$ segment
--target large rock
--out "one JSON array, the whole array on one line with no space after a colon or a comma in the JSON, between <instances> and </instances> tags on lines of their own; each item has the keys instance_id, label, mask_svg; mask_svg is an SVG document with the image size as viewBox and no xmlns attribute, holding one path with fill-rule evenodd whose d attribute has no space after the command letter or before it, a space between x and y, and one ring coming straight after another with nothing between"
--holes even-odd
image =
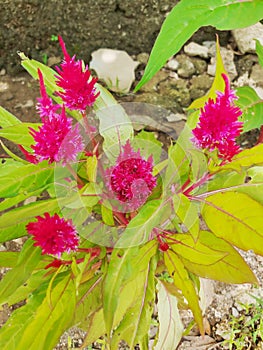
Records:
<instances>
[{"instance_id":1,"label":"large rock","mask_svg":"<svg viewBox=\"0 0 263 350\"><path fill-rule=\"evenodd\" d=\"M150 52L165 16L178 1L170 0L80 0L51 0L47 1L39 0L7 0L1 8L0 35L0 70L4 65L9 73L16 73L19 66L19 59L16 53L19 50L39 60L52 56L61 55L59 44L51 40L51 35L62 35L71 54L76 53L78 57L88 62L91 52L100 48L108 48L125 50L130 54L137 54L141 52Z\"/></svg>"}]
</instances>

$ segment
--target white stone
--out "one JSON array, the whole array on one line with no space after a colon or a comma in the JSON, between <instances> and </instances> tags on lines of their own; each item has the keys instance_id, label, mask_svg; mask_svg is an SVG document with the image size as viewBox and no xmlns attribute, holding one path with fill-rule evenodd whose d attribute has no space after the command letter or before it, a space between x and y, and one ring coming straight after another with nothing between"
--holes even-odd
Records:
<instances>
[{"instance_id":1,"label":"white stone","mask_svg":"<svg viewBox=\"0 0 263 350\"><path fill-rule=\"evenodd\" d=\"M185 114L179 113L173 113L169 114L166 118L168 122L177 122L182 120L186 120L187 119Z\"/></svg>"},{"instance_id":2,"label":"white stone","mask_svg":"<svg viewBox=\"0 0 263 350\"><path fill-rule=\"evenodd\" d=\"M138 66L139 62L135 61L129 56L127 52L119 50L105 49L100 49L92 52L92 59L90 63L90 68L95 70L99 78L100 79L104 80L110 90L124 93L129 92L130 88L132 84L135 79L135 75L134 70Z\"/></svg>"},{"instance_id":3,"label":"white stone","mask_svg":"<svg viewBox=\"0 0 263 350\"><path fill-rule=\"evenodd\" d=\"M208 48L204 46L198 44L194 42L192 42L190 43L184 47L184 52L190 56L198 56L203 58L207 58L208 56Z\"/></svg>"},{"instance_id":4,"label":"white stone","mask_svg":"<svg viewBox=\"0 0 263 350\"><path fill-rule=\"evenodd\" d=\"M208 51L208 55L211 57L214 57L216 54L216 42L214 41L205 41L201 44L206 47L207 47Z\"/></svg>"},{"instance_id":5,"label":"white stone","mask_svg":"<svg viewBox=\"0 0 263 350\"><path fill-rule=\"evenodd\" d=\"M238 75L234 61L234 53L230 50L227 49L223 47L220 48L221 55L224 65L225 68L230 77L231 81L232 80ZM214 57L211 58L211 63L208 67L207 73L212 76L215 76L216 68L216 58Z\"/></svg>"},{"instance_id":6,"label":"white stone","mask_svg":"<svg viewBox=\"0 0 263 350\"><path fill-rule=\"evenodd\" d=\"M260 23L256 23L256 24L249 27L238 29L232 30L232 33L235 39L237 45L239 49L242 53L253 52L251 53L255 53L256 43L255 39L258 39L263 46L263 25Z\"/></svg>"},{"instance_id":7,"label":"white stone","mask_svg":"<svg viewBox=\"0 0 263 350\"><path fill-rule=\"evenodd\" d=\"M173 71L177 71L177 70L179 66L179 62L175 59L171 59L167 62L166 66L167 68Z\"/></svg>"},{"instance_id":8,"label":"white stone","mask_svg":"<svg viewBox=\"0 0 263 350\"><path fill-rule=\"evenodd\" d=\"M4 91L8 90L9 86L9 84L5 82L0 82L0 92L6 92Z\"/></svg>"}]
</instances>

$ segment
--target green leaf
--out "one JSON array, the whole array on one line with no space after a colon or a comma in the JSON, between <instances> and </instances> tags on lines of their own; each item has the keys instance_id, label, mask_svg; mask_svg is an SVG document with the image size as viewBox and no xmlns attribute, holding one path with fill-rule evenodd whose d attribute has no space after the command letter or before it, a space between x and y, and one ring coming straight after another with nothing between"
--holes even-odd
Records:
<instances>
[{"instance_id":1,"label":"green leaf","mask_svg":"<svg viewBox=\"0 0 263 350\"><path fill-rule=\"evenodd\" d=\"M87 167L87 177L88 181L92 182L96 182L97 170L97 165L98 161L96 156L95 155L87 157L86 165Z\"/></svg>"},{"instance_id":2,"label":"green leaf","mask_svg":"<svg viewBox=\"0 0 263 350\"><path fill-rule=\"evenodd\" d=\"M157 288L158 292L157 297L158 301L157 306L158 311L159 329L158 341L154 349L157 350L172 349L176 349L182 337L183 333L184 327L182 323L178 308L177 298L169 293L161 282L158 282Z\"/></svg>"},{"instance_id":3,"label":"green leaf","mask_svg":"<svg viewBox=\"0 0 263 350\"><path fill-rule=\"evenodd\" d=\"M78 298L76 306L76 310L74 320L74 324L78 324L79 327L88 331L86 341L90 341L90 338L94 336L93 332L90 331L90 328L93 321L89 318L93 318L97 311L101 309L102 305L102 276L98 275L80 285L78 293ZM94 340L93 338L91 341L92 342L98 339L103 333L97 335ZM103 316L102 318L104 323Z\"/></svg>"},{"instance_id":4,"label":"green leaf","mask_svg":"<svg viewBox=\"0 0 263 350\"><path fill-rule=\"evenodd\" d=\"M230 243L244 250L248 250L252 249L256 254L263 255L263 206L245 194L236 192L226 192L224 193L217 193L206 198L202 213L203 216L207 225L216 236L224 239Z\"/></svg>"},{"instance_id":5,"label":"green leaf","mask_svg":"<svg viewBox=\"0 0 263 350\"><path fill-rule=\"evenodd\" d=\"M0 144L9 157L10 157L14 160L22 164L28 164L28 161L25 160L21 158L15 154L5 146L5 145L0 139Z\"/></svg>"},{"instance_id":6,"label":"green leaf","mask_svg":"<svg viewBox=\"0 0 263 350\"><path fill-rule=\"evenodd\" d=\"M139 343L148 332L150 327L151 319L153 311L155 296L155 282L154 282L156 266L157 262L156 259L151 259L146 266L141 266L141 269L132 281L134 292L134 304L125 312L124 317L118 327L114 331L111 343L113 349L118 349L118 345L121 340L124 340L132 350L137 343ZM131 286L129 286L130 295L126 293L126 300L131 298ZM117 307L121 307L120 303Z\"/></svg>"},{"instance_id":7,"label":"green leaf","mask_svg":"<svg viewBox=\"0 0 263 350\"><path fill-rule=\"evenodd\" d=\"M263 123L263 101L258 95L254 89L248 86L244 86L236 89L237 95L239 97L235 105L239 106L243 113L239 120L244 121L243 128L243 132L246 132L256 128L260 128Z\"/></svg>"},{"instance_id":8,"label":"green leaf","mask_svg":"<svg viewBox=\"0 0 263 350\"><path fill-rule=\"evenodd\" d=\"M100 123L99 126L99 131L104 140L103 145L103 149L107 157L113 162L115 161L121 151L121 146L125 145L126 142L133 139L133 127L131 122L122 106L118 104L115 100L112 104L102 109L96 109L96 115L98 118Z\"/></svg>"},{"instance_id":9,"label":"green leaf","mask_svg":"<svg viewBox=\"0 0 263 350\"><path fill-rule=\"evenodd\" d=\"M30 219L36 217L34 216L40 215L46 212L54 213L55 212L59 212L60 210L57 199L51 199L39 201L25 205L22 207L16 208L8 212L3 214L0 218L0 230L1 228L0 238L2 235L2 229L10 227L14 227L14 224L25 223ZM73 200L69 198L70 199L65 199L60 201L60 205L66 204Z\"/></svg>"},{"instance_id":10,"label":"green leaf","mask_svg":"<svg viewBox=\"0 0 263 350\"><path fill-rule=\"evenodd\" d=\"M103 286L103 303L105 324L108 336L110 335L113 327L114 316L118 307L119 296L123 285L129 280L134 279L141 270L147 266L152 257L156 252L157 244L155 241L151 241L141 247L136 247L125 249L123 252L119 249L114 249L111 258ZM139 260L140 264L137 264Z\"/></svg>"},{"instance_id":11,"label":"green leaf","mask_svg":"<svg viewBox=\"0 0 263 350\"><path fill-rule=\"evenodd\" d=\"M195 202L190 201L188 197L181 193L178 195L174 195L173 198L173 205L175 213L191 234L194 239L197 239L199 234L199 224L198 207Z\"/></svg>"},{"instance_id":12,"label":"green leaf","mask_svg":"<svg viewBox=\"0 0 263 350\"><path fill-rule=\"evenodd\" d=\"M207 158L203 152L199 150L195 149L191 149L189 150L189 154L191 161L191 167L190 178L192 182L192 183L196 182L206 173L208 169Z\"/></svg>"},{"instance_id":13,"label":"green leaf","mask_svg":"<svg viewBox=\"0 0 263 350\"><path fill-rule=\"evenodd\" d=\"M154 75L166 62L169 58L178 52L186 42L200 27L210 25L215 27L220 30L230 30L249 26L256 23L263 18L263 4L261 0L242 0L213 0L213 3L209 0L202 0L197 3L196 0L181 0L167 16L162 26L153 48L143 77L136 87L135 91L142 87L145 83L151 79Z\"/></svg>"},{"instance_id":14,"label":"green leaf","mask_svg":"<svg viewBox=\"0 0 263 350\"><path fill-rule=\"evenodd\" d=\"M263 144L259 144L250 149L246 149L234 156L231 162L224 165L216 168L216 171L233 170L231 169L241 172L243 167L251 167L255 165L259 165L263 164Z\"/></svg>"},{"instance_id":15,"label":"green leaf","mask_svg":"<svg viewBox=\"0 0 263 350\"><path fill-rule=\"evenodd\" d=\"M223 61L221 56L219 42L218 38L217 36L216 49L216 71L214 80L212 86L209 91L205 96L199 98L192 102L190 106L187 108L192 109L199 109L203 107L210 97L210 99L215 99L218 91L219 91L223 92L225 88L225 83L222 74L227 74L227 73L224 67Z\"/></svg>"},{"instance_id":16,"label":"green leaf","mask_svg":"<svg viewBox=\"0 0 263 350\"><path fill-rule=\"evenodd\" d=\"M136 135L132 143L132 145L136 150L140 148L140 154L146 159L147 159L151 156L153 156L153 159L155 164L159 162L162 152L162 143L156 139L154 134L153 132L149 132L142 130L141 132Z\"/></svg>"},{"instance_id":17,"label":"green leaf","mask_svg":"<svg viewBox=\"0 0 263 350\"><path fill-rule=\"evenodd\" d=\"M44 288L44 283L50 279L51 278L50 274L48 277L46 276L47 272L46 270L42 269L41 270L32 272L28 279L27 279L25 283L21 284L8 298L8 303L9 305L13 305L24 300L28 299L29 296L37 289ZM44 263L47 265L47 262Z\"/></svg>"},{"instance_id":18,"label":"green leaf","mask_svg":"<svg viewBox=\"0 0 263 350\"><path fill-rule=\"evenodd\" d=\"M27 235L27 232L25 227L25 223L17 224L13 225L15 224L11 221L12 223L13 224L8 227L3 229L4 228L1 228L0 233L0 243L3 243L10 240L19 238ZM12 216L11 214L10 220L12 220Z\"/></svg>"},{"instance_id":19,"label":"green leaf","mask_svg":"<svg viewBox=\"0 0 263 350\"><path fill-rule=\"evenodd\" d=\"M50 183L54 182L54 170L52 166L48 165L44 162L37 165L31 164L24 165L23 167L19 167L19 171L16 169L14 169L4 176L0 176L0 197L11 197L16 196L20 194L25 194L29 192L32 192L40 188L44 188Z\"/></svg>"},{"instance_id":20,"label":"green leaf","mask_svg":"<svg viewBox=\"0 0 263 350\"><path fill-rule=\"evenodd\" d=\"M186 259L195 264L201 264L205 266L210 266L217 263L225 257L227 253L223 251L217 251L208 245L202 244L199 239L195 242L192 236L188 234L176 234L171 237L171 243L167 237L167 242L173 251L182 258ZM172 239L176 240L176 242L173 242Z\"/></svg>"},{"instance_id":21,"label":"green leaf","mask_svg":"<svg viewBox=\"0 0 263 350\"><path fill-rule=\"evenodd\" d=\"M104 201L104 205L101 205L101 209L102 219L105 224L110 226L114 226L114 221L112 209L109 202L105 201L107 202Z\"/></svg>"},{"instance_id":22,"label":"green leaf","mask_svg":"<svg viewBox=\"0 0 263 350\"><path fill-rule=\"evenodd\" d=\"M104 320L103 309L101 308L97 310L96 311L96 312L90 316L88 322L89 320L88 326L84 329L88 331L87 332L83 342L82 346L86 346L90 345L106 333L106 330Z\"/></svg>"},{"instance_id":23,"label":"green leaf","mask_svg":"<svg viewBox=\"0 0 263 350\"><path fill-rule=\"evenodd\" d=\"M168 207L164 205L162 200L152 200L144 205L140 210L138 214L131 220L122 234L115 246L119 248L125 247L131 247L136 245L140 245L148 241L152 230L162 219L163 221L162 215L169 215L167 208Z\"/></svg>"},{"instance_id":24,"label":"green leaf","mask_svg":"<svg viewBox=\"0 0 263 350\"><path fill-rule=\"evenodd\" d=\"M0 266L3 267L10 268L14 267L17 263L19 252L13 252L5 251L1 251L0 254Z\"/></svg>"},{"instance_id":25,"label":"green leaf","mask_svg":"<svg viewBox=\"0 0 263 350\"><path fill-rule=\"evenodd\" d=\"M263 66L263 47L260 42L260 41L256 39L256 52L258 56L259 63L261 66L262 68Z\"/></svg>"},{"instance_id":26,"label":"green leaf","mask_svg":"<svg viewBox=\"0 0 263 350\"><path fill-rule=\"evenodd\" d=\"M21 123L21 121L16 117L12 114L2 107L0 105L0 125L3 129L4 128L15 125Z\"/></svg>"},{"instance_id":27,"label":"green leaf","mask_svg":"<svg viewBox=\"0 0 263 350\"><path fill-rule=\"evenodd\" d=\"M25 244L19 257L17 261L17 265L11 270L7 272L7 273L0 282L0 305L5 304L3 303L8 303L8 297L12 295L12 293L16 291L17 288L25 282L26 282L29 277L41 258L41 249L33 247L33 240L28 240Z\"/></svg>"},{"instance_id":28,"label":"green leaf","mask_svg":"<svg viewBox=\"0 0 263 350\"><path fill-rule=\"evenodd\" d=\"M194 262L193 257L189 254L183 254L177 250L177 246L174 247L175 252L180 254L181 260L186 268L193 273L201 277L217 280L227 283L257 283L256 278L246 263L237 251L228 243L224 240L215 236L211 232L205 231L200 231L199 240L196 246L197 250L201 248L204 254L207 247L210 254L214 251L215 256L219 257L221 254L221 258L215 259L208 264L208 260L206 256L202 257Z\"/></svg>"},{"instance_id":29,"label":"green leaf","mask_svg":"<svg viewBox=\"0 0 263 350\"><path fill-rule=\"evenodd\" d=\"M18 347L18 344L27 326L31 323L35 316L36 309L40 306L45 296L45 290L42 290L35 293L28 298L27 304L17 309L12 312L10 317L6 323L1 327L0 332L0 348L3 350L24 350Z\"/></svg>"},{"instance_id":30,"label":"green leaf","mask_svg":"<svg viewBox=\"0 0 263 350\"><path fill-rule=\"evenodd\" d=\"M17 144L25 146L30 146L34 144L34 140L28 129L30 127L35 130L38 130L38 127L42 125L38 123L21 123L16 125L5 127L7 128L0 129L0 137L6 138L7 139Z\"/></svg>"},{"instance_id":31,"label":"green leaf","mask_svg":"<svg viewBox=\"0 0 263 350\"><path fill-rule=\"evenodd\" d=\"M164 253L164 261L170 275L173 279L176 287L181 290L188 303L189 307L192 311L196 322L202 335L204 332L204 328L202 314L199 303L199 297L197 293L193 282L190 278L188 271L185 268L182 262L178 256L173 252L168 250L168 251Z\"/></svg>"},{"instance_id":32,"label":"green leaf","mask_svg":"<svg viewBox=\"0 0 263 350\"><path fill-rule=\"evenodd\" d=\"M16 169L19 173L19 169L24 166L24 164L19 162L12 159L6 158L7 159L2 159L0 163L1 176L8 175L14 171Z\"/></svg>"},{"instance_id":33,"label":"green leaf","mask_svg":"<svg viewBox=\"0 0 263 350\"><path fill-rule=\"evenodd\" d=\"M70 325L73 317L76 301L76 292L74 282L70 274L60 281L51 291L49 296L47 295L36 311L34 317L24 331L22 336L17 346L17 349L38 350L43 350L52 349L57 343L61 335ZM33 333L35 337L31 337Z\"/></svg>"}]
</instances>

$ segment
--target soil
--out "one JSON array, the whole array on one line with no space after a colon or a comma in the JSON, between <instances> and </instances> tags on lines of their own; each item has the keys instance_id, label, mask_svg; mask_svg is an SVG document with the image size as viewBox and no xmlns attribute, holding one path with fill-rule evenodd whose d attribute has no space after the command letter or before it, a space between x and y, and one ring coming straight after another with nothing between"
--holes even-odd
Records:
<instances>
[{"instance_id":1,"label":"soil","mask_svg":"<svg viewBox=\"0 0 263 350\"><path fill-rule=\"evenodd\" d=\"M183 339L178 349L182 350L187 349L197 350L214 349L230 349L230 345L226 341L231 331L230 321L232 316L238 318L244 315L251 318L252 314L245 314L242 304L256 303L250 294L262 299L263 294L263 257L255 256L252 252L242 253L259 280L259 286L243 285L227 285L217 282L211 282L205 285L208 304L204 313L207 323L207 334L203 338L194 327ZM170 116L175 115L180 115L181 119L175 121L171 120L157 119L159 128L147 121L149 130L157 132L159 138L166 143L169 132L174 132L177 137L186 121L185 107L196 97L196 93L200 90L205 94L212 84L212 78L207 76L205 70L202 74L203 80L197 81L195 76L179 79L177 86L173 85L174 72L165 68L155 76L152 81L137 94L114 95L121 102L143 102L162 105L171 112ZM0 93L1 105L23 121L38 122L39 118L35 109L36 99L39 95L39 88L37 83L26 73L21 72L14 77L6 74L6 70L2 68L0 79ZM72 339L73 346L77 349L81 347L85 333L77 328L73 328L63 336L56 350L67 350L68 336ZM243 135L240 142L243 147L250 147L256 144L259 130L254 130ZM254 342L249 333L243 347L238 349L263 349L263 343L259 336ZM4 307L0 314L0 324L5 322L13 308ZM243 56L238 59L239 72L246 72L248 68L246 58ZM188 326L193 317L190 313L181 313L186 326ZM19 150L12 143L4 141L7 146L14 152L19 154ZM138 67L136 74L138 79L143 73L144 63ZM22 242L15 243L6 248L18 250ZM2 148L0 154L3 159L6 155ZM207 64L205 59L203 64Z\"/></svg>"}]
</instances>

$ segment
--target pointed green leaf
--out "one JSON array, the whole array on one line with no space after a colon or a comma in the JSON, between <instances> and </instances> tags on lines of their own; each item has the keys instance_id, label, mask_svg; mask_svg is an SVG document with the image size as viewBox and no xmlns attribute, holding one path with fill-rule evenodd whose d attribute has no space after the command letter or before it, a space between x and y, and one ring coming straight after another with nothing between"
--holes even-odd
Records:
<instances>
[{"instance_id":1,"label":"pointed green leaf","mask_svg":"<svg viewBox=\"0 0 263 350\"><path fill-rule=\"evenodd\" d=\"M96 110L96 115L98 118L100 123L99 126L99 131L104 140L103 145L103 149L109 159L113 162L115 162L121 151L121 146L125 145L126 142L133 139L133 128L132 124L125 111L123 107L115 102L116 103L101 109Z\"/></svg>"},{"instance_id":2,"label":"pointed green leaf","mask_svg":"<svg viewBox=\"0 0 263 350\"><path fill-rule=\"evenodd\" d=\"M256 40L256 52L258 56L259 63L263 69L263 47L259 40Z\"/></svg>"},{"instance_id":3,"label":"pointed green leaf","mask_svg":"<svg viewBox=\"0 0 263 350\"><path fill-rule=\"evenodd\" d=\"M0 348L3 350L25 350L17 346L20 341L25 329L28 327L34 318L37 309L41 304L45 296L45 290L40 290L42 291L38 291L29 297L26 304L12 312L10 317L6 323L0 328Z\"/></svg>"},{"instance_id":4,"label":"pointed green leaf","mask_svg":"<svg viewBox=\"0 0 263 350\"><path fill-rule=\"evenodd\" d=\"M204 247L208 248L210 252L214 251L215 256L219 256L221 254L222 258L207 265L203 260L207 261L206 257L194 262L191 256L180 254L182 262L188 270L201 277L217 280L227 283L257 283L256 278L246 263L237 251L228 243L224 240L217 237L210 232L206 231L200 231L199 239L197 247ZM176 252L176 247L174 249Z\"/></svg>"},{"instance_id":5,"label":"pointed green leaf","mask_svg":"<svg viewBox=\"0 0 263 350\"><path fill-rule=\"evenodd\" d=\"M2 107L0 105L0 125L3 129L4 128L15 125L21 123L21 121L16 117L12 114Z\"/></svg>"},{"instance_id":6,"label":"pointed green leaf","mask_svg":"<svg viewBox=\"0 0 263 350\"><path fill-rule=\"evenodd\" d=\"M190 278L188 273L179 257L173 252L168 250L168 251L164 253L164 261L170 275L173 279L176 287L181 290L188 303L190 309L192 310L193 314L201 333L204 333L204 328L203 323L202 312L199 305L199 297L193 282Z\"/></svg>"},{"instance_id":7,"label":"pointed green leaf","mask_svg":"<svg viewBox=\"0 0 263 350\"><path fill-rule=\"evenodd\" d=\"M213 247L201 243L199 239L195 242L192 236L188 234L176 234L171 236L171 243L167 237L167 242L173 251L182 258L184 258L195 264L201 264L205 266L210 266L217 263L224 258L227 254L227 252L214 250ZM177 241L175 243L173 239Z\"/></svg>"},{"instance_id":8,"label":"pointed green leaf","mask_svg":"<svg viewBox=\"0 0 263 350\"><path fill-rule=\"evenodd\" d=\"M36 311L34 317L24 331L17 347L17 349L38 350L43 350L52 349L57 343L61 335L70 325L73 317L76 300L76 292L74 282L70 274L60 281L51 291L50 296L46 296L41 304ZM35 337L31 337L33 333Z\"/></svg>"},{"instance_id":9,"label":"pointed green leaf","mask_svg":"<svg viewBox=\"0 0 263 350\"><path fill-rule=\"evenodd\" d=\"M7 272L7 273L0 282L0 305L5 304L3 303L8 303L8 297L12 295L13 292L25 282L26 282L29 277L41 258L41 252L40 248L33 247L33 241L29 239L25 244L19 257L17 261L17 265L11 270Z\"/></svg>"},{"instance_id":10,"label":"pointed green leaf","mask_svg":"<svg viewBox=\"0 0 263 350\"><path fill-rule=\"evenodd\" d=\"M0 137L6 138L7 139L17 144L25 146L30 146L34 144L34 140L32 136L29 132L29 127L35 130L38 130L39 126L41 126L41 124L37 123L21 123L16 125L5 127L7 128L0 129Z\"/></svg>"},{"instance_id":11,"label":"pointed green leaf","mask_svg":"<svg viewBox=\"0 0 263 350\"><path fill-rule=\"evenodd\" d=\"M202 108L209 99L215 99L216 97L216 93L219 91L223 92L225 88L225 83L223 78L222 77L222 73L227 74L226 70L225 70L223 61L221 56L219 42L218 38L217 36L216 49L216 71L214 80L212 86L209 91L205 96L199 98L192 102L190 106L187 108L192 109L198 109Z\"/></svg>"},{"instance_id":12,"label":"pointed green leaf","mask_svg":"<svg viewBox=\"0 0 263 350\"><path fill-rule=\"evenodd\" d=\"M154 282L157 259L151 259L147 266L143 266L133 281L135 284L135 304L130 308L126 312L123 319L118 327L114 331L111 343L113 349L117 350L120 340L124 340L129 345L131 349L142 340L145 335L149 332L155 297L155 282Z\"/></svg>"},{"instance_id":13,"label":"pointed green leaf","mask_svg":"<svg viewBox=\"0 0 263 350\"><path fill-rule=\"evenodd\" d=\"M132 145L136 150L140 148L140 154L146 159L147 159L151 156L153 156L153 159L155 164L160 161L160 159L162 152L162 143L156 139L156 138L153 132L149 132L142 130L141 132L136 135L132 143Z\"/></svg>"},{"instance_id":14,"label":"pointed green leaf","mask_svg":"<svg viewBox=\"0 0 263 350\"><path fill-rule=\"evenodd\" d=\"M246 149L242 151L235 156L233 158L231 162L224 165L216 169L222 171L231 169L241 172L243 166L244 167L250 167L254 165L259 165L263 164L263 144L259 144L250 149Z\"/></svg>"},{"instance_id":15,"label":"pointed green leaf","mask_svg":"<svg viewBox=\"0 0 263 350\"><path fill-rule=\"evenodd\" d=\"M198 209L199 211L197 204L194 202L190 201L188 197L181 193L178 195L174 195L173 198L173 205L175 213L188 230L191 234L194 239L197 239L199 234L199 216Z\"/></svg>"},{"instance_id":16,"label":"pointed green leaf","mask_svg":"<svg viewBox=\"0 0 263 350\"><path fill-rule=\"evenodd\" d=\"M101 205L101 209L102 219L105 224L110 226L114 226L114 221L112 207L111 209L110 203L104 201L104 203L105 204Z\"/></svg>"},{"instance_id":17,"label":"pointed green leaf","mask_svg":"<svg viewBox=\"0 0 263 350\"><path fill-rule=\"evenodd\" d=\"M168 210L166 205L165 207L162 200L152 200L144 205L139 212L129 223L116 244L115 247L129 247L142 244L148 241L152 230L160 221L163 215L167 214L169 216Z\"/></svg>"},{"instance_id":18,"label":"pointed green leaf","mask_svg":"<svg viewBox=\"0 0 263 350\"><path fill-rule=\"evenodd\" d=\"M87 332L82 345L83 347L86 346L90 345L106 333L106 330L104 320L103 310L104 309L100 308L94 314L89 317L89 320L88 327L84 329L87 331Z\"/></svg>"},{"instance_id":19,"label":"pointed green leaf","mask_svg":"<svg viewBox=\"0 0 263 350\"><path fill-rule=\"evenodd\" d=\"M156 345L154 349L157 350L172 349L176 349L182 337L184 328L181 319L178 308L177 298L169 293L161 282L158 282L157 288L158 292L157 297L158 297L157 310L158 308L159 331L158 340Z\"/></svg>"},{"instance_id":20,"label":"pointed green leaf","mask_svg":"<svg viewBox=\"0 0 263 350\"><path fill-rule=\"evenodd\" d=\"M79 324L77 325L83 329L89 330L87 336L91 337L94 334L90 334L90 327L92 322L90 319L102 306L102 277L99 275L80 285L78 293L78 297L75 314L74 320L74 324ZM98 334L100 335L91 341L93 341L99 338L103 334Z\"/></svg>"},{"instance_id":21,"label":"pointed green leaf","mask_svg":"<svg viewBox=\"0 0 263 350\"><path fill-rule=\"evenodd\" d=\"M220 30L229 30L249 26L257 22L263 18L263 4L261 0L227 0L212 0L202 0L197 3L196 0L181 0L167 16L163 24L160 32L156 40L153 48L143 77L137 86L135 90L137 90L153 77L156 72L163 66L170 57L177 53L191 36L201 27L211 25Z\"/></svg>"},{"instance_id":22,"label":"pointed green leaf","mask_svg":"<svg viewBox=\"0 0 263 350\"><path fill-rule=\"evenodd\" d=\"M105 279L103 289L103 301L105 325L106 326L107 334L110 336L113 325L114 315L117 309L120 292L124 283L130 279L134 279L137 274L146 267L152 257L156 252L157 244L155 241L151 241L141 247L136 247L125 249L123 252L119 249L114 249L111 258ZM139 260L140 264L137 264Z\"/></svg>"},{"instance_id":23,"label":"pointed green leaf","mask_svg":"<svg viewBox=\"0 0 263 350\"><path fill-rule=\"evenodd\" d=\"M16 266L18 258L19 252L13 252L5 251L1 251L0 254L0 266L2 267L11 268L15 266Z\"/></svg>"},{"instance_id":24,"label":"pointed green leaf","mask_svg":"<svg viewBox=\"0 0 263 350\"><path fill-rule=\"evenodd\" d=\"M57 199L43 200L28 204L22 207L16 208L5 213L0 217L0 238L2 235L2 229L15 226L13 224L26 223L30 219L38 215L41 215L46 212L54 213L55 212L60 212L60 208L64 205L73 201L73 198L65 198L58 203Z\"/></svg>"},{"instance_id":25,"label":"pointed green leaf","mask_svg":"<svg viewBox=\"0 0 263 350\"><path fill-rule=\"evenodd\" d=\"M230 243L244 250L248 250L252 249L256 254L263 255L263 206L245 194L236 192L226 192L224 193L217 193L206 198L202 213L206 223L211 230L216 236L224 239Z\"/></svg>"},{"instance_id":26,"label":"pointed green leaf","mask_svg":"<svg viewBox=\"0 0 263 350\"><path fill-rule=\"evenodd\" d=\"M260 128L263 123L263 101L258 95L256 91L252 88L248 86L243 86L236 89L237 97L238 95L238 100L236 101L236 105L239 106L242 111L242 115L239 119L244 122L242 132L246 132L256 128Z\"/></svg>"},{"instance_id":27,"label":"pointed green leaf","mask_svg":"<svg viewBox=\"0 0 263 350\"><path fill-rule=\"evenodd\" d=\"M98 161L96 156L95 155L87 157L86 165L87 167L87 177L88 181L92 182L96 182L97 170L97 165Z\"/></svg>"},{"instance_id":28,"label":"pointed green leaf","mask_svg":"<svg viewBox=\"0 0 263 350\"><path fill-rule=\"evenodd\" d=\"M53 183L54 179L54 171L53 167L44 162L37 165L30 164L19 167L19 171L16 169L14 169L4 176L0 176L0 197L12 197L17 195L34 191L40 188L45 188L49 183Z\"/></svg>"}]
</instances>

